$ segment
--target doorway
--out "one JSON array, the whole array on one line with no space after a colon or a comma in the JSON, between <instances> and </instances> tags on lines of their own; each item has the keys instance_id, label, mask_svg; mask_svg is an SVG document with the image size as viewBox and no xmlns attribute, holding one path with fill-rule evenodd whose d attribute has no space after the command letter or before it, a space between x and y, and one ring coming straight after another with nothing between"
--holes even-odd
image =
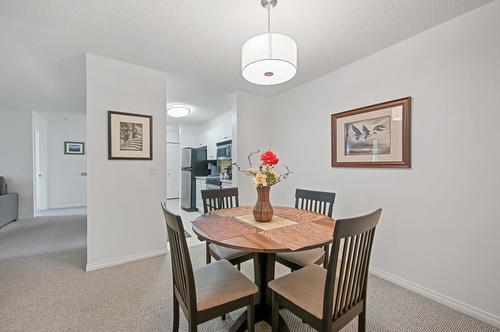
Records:
<instances>
[{"instance_id":1,"label":"doorway","mask_svg":"<svg viewBox=\"0 0 500 332\"><path fill-rule=\"evenodd\" d=\"M33 204L35 217L42 216L65 215L71 213L86 214L86 156L85 152L86 130L86 114L54 112L33 112ZM68 147L69 143L77 144L83 148L77 151L70 151Z\"/></svg>"}]
</instances>

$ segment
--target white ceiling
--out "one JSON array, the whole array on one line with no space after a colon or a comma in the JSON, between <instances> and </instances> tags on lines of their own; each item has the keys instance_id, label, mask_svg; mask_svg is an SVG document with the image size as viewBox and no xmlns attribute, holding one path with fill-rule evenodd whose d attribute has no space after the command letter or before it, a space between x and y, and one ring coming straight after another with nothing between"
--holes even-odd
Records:
<instances>
[{"instance_id":1,"label":"white ceiling","mask_svg":"<svg viewBox=\"0 0 500 332\"><path fill-rule=\"evenodd\" d=\"M225 91L197 82L191 81L168 74L167 77L167 102L169 105L174 104L188 104L191 108L191 114L185 118L179 118L169 117L168 122L170 126L175 126L181 123L194 124L200 124L205 123L221 114L229 111L234 107L233 98L233 93Z\"/></svg>"},{"instance_id":2,"label":"white ceiling","mask_svg":"<svg viewBox=\"0 0 500 332\"><path fill-rule=\"evenodd\" d=\"M296 77L287 83L276 86L257 86L245 81L240 75L240 54L242 44L251 37L266 30L266 14L260 5L260 0L63 0L0 0L0 107L48 111L85 111L85 82L83 54L89 52L168 72L168 103L183 102L194 106L193 114L186 122L199 123L231 109L232 91L240 90L264 96L273 96L338 68L487 3L492 0L280 0L272 15L272 30L292 36L298 44L298 72Z\"/></svg>"}]
</instances>

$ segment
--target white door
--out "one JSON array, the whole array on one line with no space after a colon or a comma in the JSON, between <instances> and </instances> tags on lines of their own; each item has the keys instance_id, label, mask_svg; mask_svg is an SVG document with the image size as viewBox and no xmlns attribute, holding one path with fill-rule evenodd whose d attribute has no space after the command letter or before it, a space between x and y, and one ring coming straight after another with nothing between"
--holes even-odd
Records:
<instances>
[{"instance_id":1,"label":"white door","mask_svg":"<svg viewBox=\"0 0 500 332\"><path fill-rule=\"evenodd\" d=\"M43 210L47 209L47 199L46 195L47 193L46 184L46 167L44 167L43 145L42 145L40 132L37 128L35 131L35 210Z\"/></svg>"},{"instance_id":2,"label":"white door","mask_svg":"<svg viewBox=\"0 0 500 332\"><path fill-rule=\"evenodd\" d=\"M180 167L181 169L180 160L180 147L179 143L167 143L167 199L172 199L180 197Z\"/></svg>"}]
</instances>

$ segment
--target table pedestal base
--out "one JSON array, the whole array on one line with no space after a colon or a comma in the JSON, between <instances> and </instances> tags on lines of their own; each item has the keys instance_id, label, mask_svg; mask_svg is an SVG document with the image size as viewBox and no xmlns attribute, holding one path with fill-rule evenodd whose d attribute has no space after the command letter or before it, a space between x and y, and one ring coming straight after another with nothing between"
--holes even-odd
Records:
<instances>
[{"instance_id":1,"label":"table pedestal base","mask_svg":"<svg viewBox=\"0 0 500 332\"><path fill-rule=\"evenodd\" d=\"M272 291L267 287L268 282L274 280L275 274L275 263L276 253L257 253L254 259L254 264L255 284L259 287L259 291L257 294L255 312L255 323L262 321L266 321L270 326L272 323ZM246 330L247 326L247 312L245 311L239 316L230 329L231 332L242 332ZM288 332L289 329L282 317L280 315L280 331Z\"/></svg>"}]
</instances>

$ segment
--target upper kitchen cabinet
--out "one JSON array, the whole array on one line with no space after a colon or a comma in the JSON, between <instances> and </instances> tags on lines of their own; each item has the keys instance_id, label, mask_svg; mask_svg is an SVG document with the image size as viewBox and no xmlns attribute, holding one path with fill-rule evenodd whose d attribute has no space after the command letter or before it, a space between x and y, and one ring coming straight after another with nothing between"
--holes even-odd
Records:
<instances>
[{"instance_id":1,"label":"upper kitchen cabinet","mask_svg":"<svg viewBox=\"0 0 500 332\"><path fill-rule=\"evenodd\" d=\"M223 141L232 139L232 129L233 129L231 124L227 124L222 127L223 134L220 140L218 141Z\"/></svg>"},{"instance_id":2,"label":"upper kitchen cabinet","mask_svg":"<svg viewBox=\"0 0 500 332\"><path fill-rule=\"evenodd\" d=\"M226 141L232 139L232 124L223 124L223 125L213 128L205 132L204 137L205 144L203 144L207 146L207 160L213 160L217 159L217 149L216 144L220 142Z\"/></svg>"},{"instance_id":3,"label":"upper kitchen cabinet","mask_svg":"<svg viewBox=\"0 0 500 332\"><path fill-rule=\"evenodd\" d=\"M205 134L205 140L207 148L207 159L209 160L213 160L217 159L217 150L216 145L218 137L218 128L214 128L210 130L208 130Z\"/></svg>"},{"instance_id":4,"label":"upper kitchen cabinet","mask_svg":"<svg viewBox=\"0 0 500 332\"><path fill-rule=\"evenodd\" d=\"M189 125L183 126L180 135L182 139L180 139L183 147L189 146L190 147L207 147L207 157L209 160L213 160L217 159L216 144L225 141L232 140L233 127L231 114L227 113L209 121L207 123L196 126Z\"/></svg>"},{"instance_id":5,"label":"upper kitchen cabinet","mask_svg":"<svg viewBox=\"0 0 500 332\"><path fill-rule=\"evenodd\" d=\"M207 137L206 133L200 133L202 134L198 136L200 136L199 139L198 147L201 147L209 145L207 143Z\"/></svg>"},{"instance_id":6,"label":"upper kitchen cabinet","mask_svg":"<svg viewBox=\"0 0 500 332\"><path fill-rule=\"evenodd\" d=\"M214 133L215 139L215 143L219 142L224 140L225 134L226 136L225 126L222 126L212 129L216 132Z\"/></svg>"}]
</instances>

